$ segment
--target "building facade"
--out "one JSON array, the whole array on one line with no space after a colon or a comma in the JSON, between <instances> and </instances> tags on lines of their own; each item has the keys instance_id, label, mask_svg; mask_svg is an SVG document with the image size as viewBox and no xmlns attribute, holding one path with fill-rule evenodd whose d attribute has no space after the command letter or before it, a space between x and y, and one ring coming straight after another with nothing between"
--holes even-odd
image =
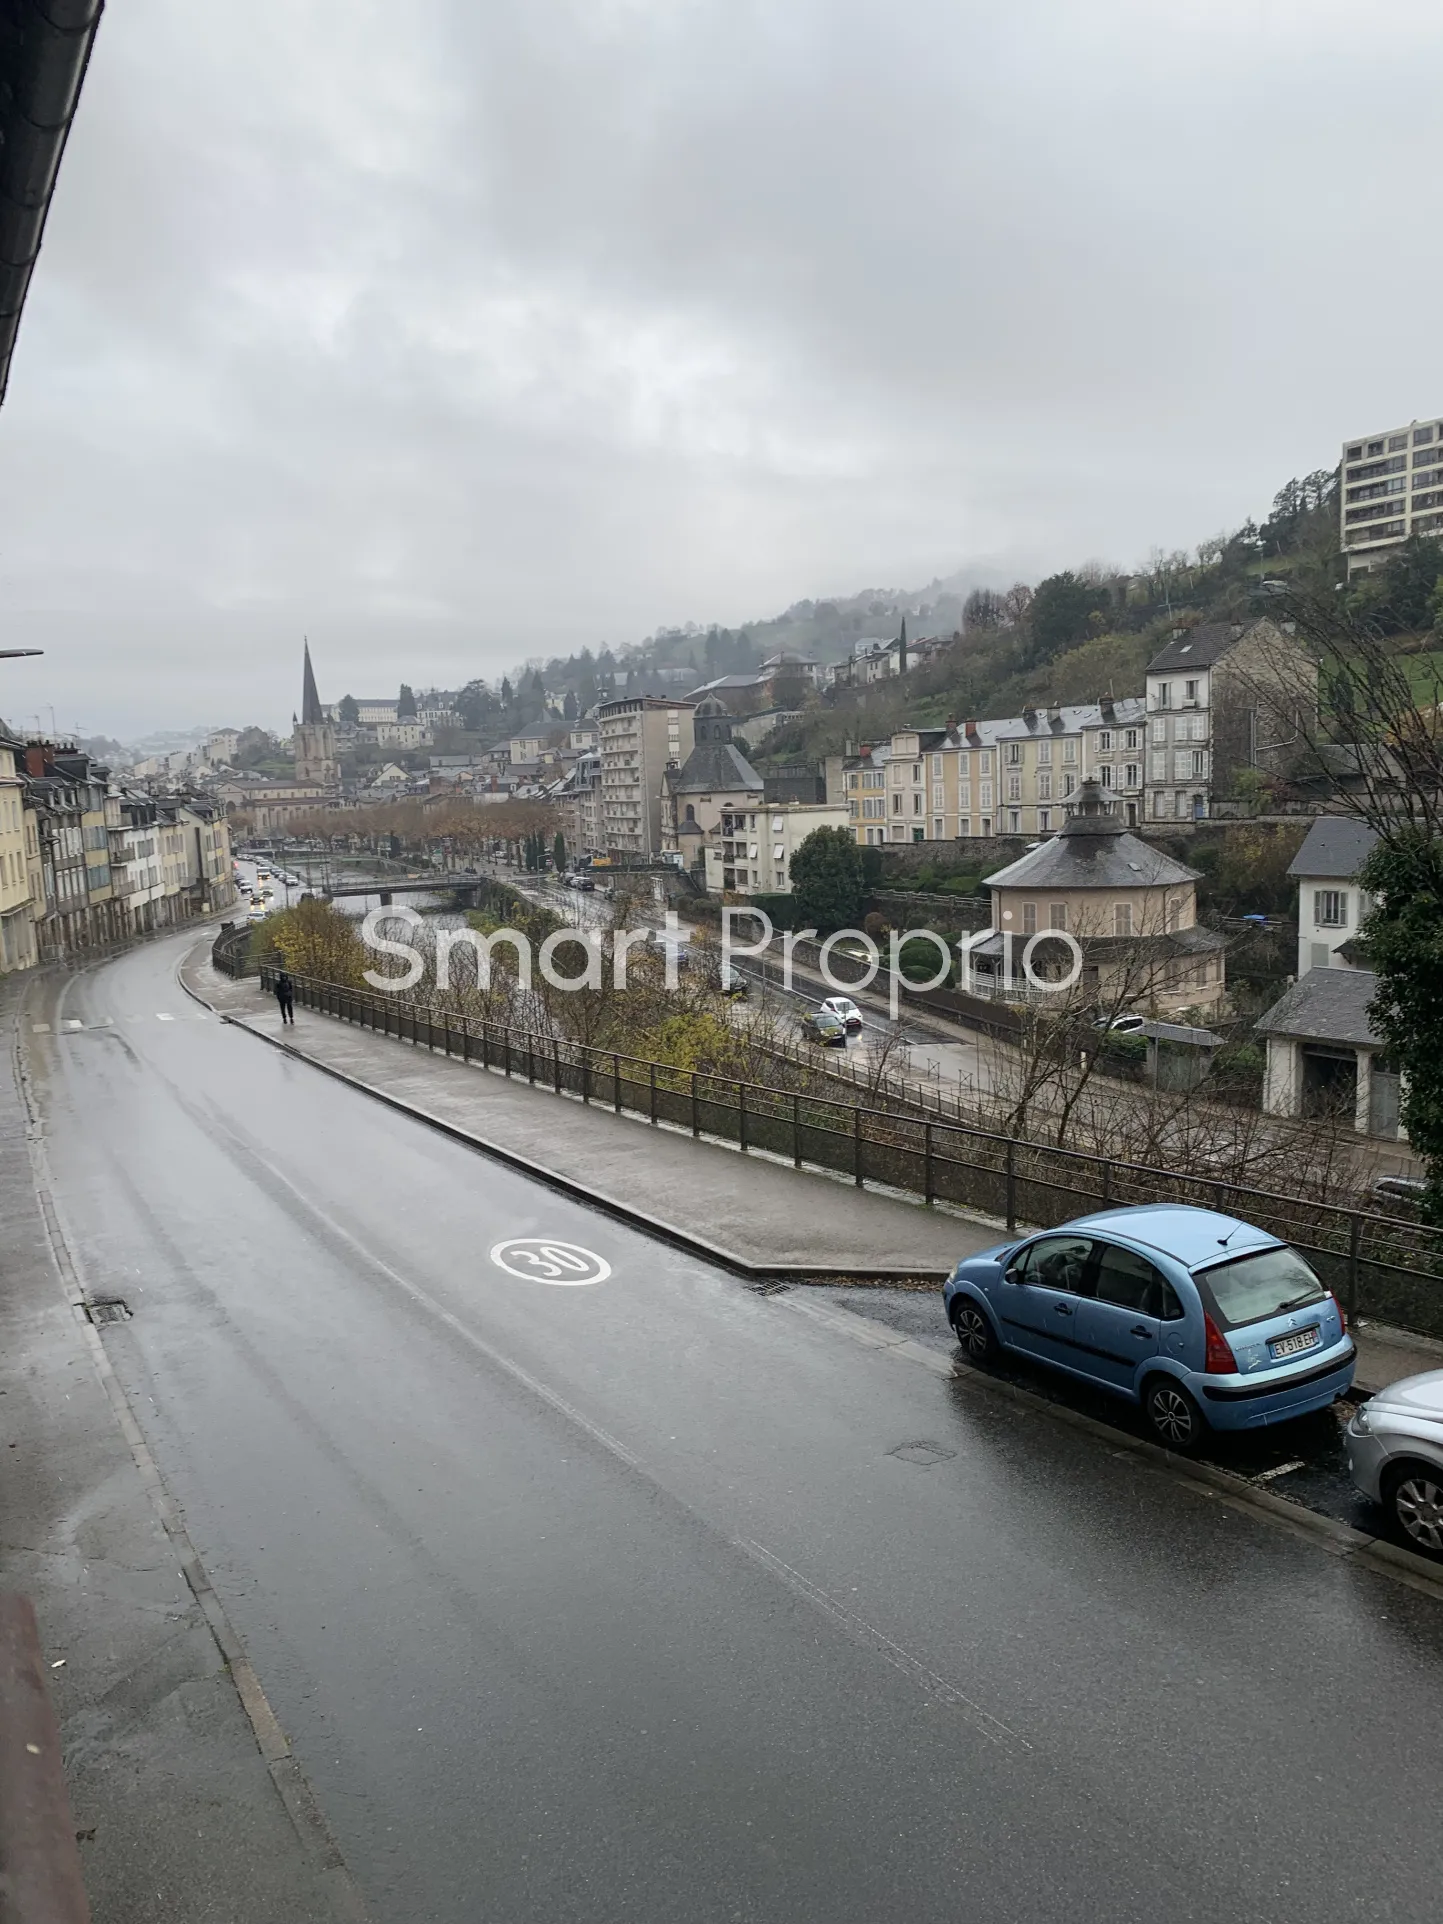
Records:
<instances>
[{"instance_id":1,"label":"building facade","mask_svg":"<svg viewBox=\"0 0 1443 1924\"><path fill-rule=\"evenodd\" d=\"M722 811L714 831L702 844L705 881L709 892L746 895L791 893L791 860L797 849L817 828L849 828L848 810L841 804L793 802L768 805L764 803Z\"/></svg>"},{"instance_id":2,"label":"building facade","mask_svg":"<svg viewBox=\"0 0 1443 1924\"><path fill-rule=\"evenodd\" d=\"M1424 420L1357 438L1343 445L1339 494L1340 542L1350 577L1384 564L1410 535L1443 535L1443 419Z\"/></svg>"},{"instance_id":3,"label":"building facade","mask_svg":"<svg viewBox=\"0 0 1443 1924\"><path fill-rule=\"evenodd\" d=\"M21 758L24 743L0 731L0 975L33 966L38 959L36 924L32 908L31 867L27 833L34 833L34 814L27 815Z\"/></svg>"},{"instance_id":4,"label":"building facade","mask_svg":"<svg viewBox=\"0 0 1443 1924\"><path fill-rule=\"evenodd\" d=\"M601 704L598 711L600 774L600 834L606 853L644 860L658 859L662 851L663 780L668 768L679 768L694 747L692 723L693 703L648 696L625 696Z\"/></svg>"},{"instance_id":5,"label":"building facade","mask_svg":"<svg viewBox=\"0 0 1443 1924\"><path fill-rule=\"evenodd\" d=\"M1214 798L1226 795L1244 769L1275 776L1306 757L1317 732L1318 665L1289 633L1268 618L1250 622L1207 624L1176 633L1146 669L1146 815L1151 821L1206 820Z\"/></svg>"}]
</instances>

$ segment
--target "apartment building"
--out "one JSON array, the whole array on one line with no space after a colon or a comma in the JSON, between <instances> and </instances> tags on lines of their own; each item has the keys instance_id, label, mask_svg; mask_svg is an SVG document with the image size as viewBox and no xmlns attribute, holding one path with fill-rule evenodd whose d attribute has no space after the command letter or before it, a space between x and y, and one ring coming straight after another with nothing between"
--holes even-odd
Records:
<instances>
[{"instance_id":1,"label":"apartment building","mask_svg":"<svg viewBox=\"0 0 1443 1924\"><path fill-rule=\"evenodd\" d=\"M862 845L952 840L958 837L1046 836L1060 829L1082 780L1094 775L1127 826L1135 826L1142 814L1144 711L1140 697L1029 709L1016 718L948 724L946 728L898 731L890 740L845 761L841 775L852 828Z\"/></svg>"},{"instance_id":2,"label":"apartment building","mask_svg":"<svg viewBox=\"0 0 1443 1924\"><path fill-rule=\"evenodd\" d=\"M652 696L625 696L602 703L597 711L601 781L599 817L601 842L605 852L649 861L662 852L663 779L668 768L679 768L693 749L693 703Z\"/></svg>"},{"instance_id":3,"label":"apartment building","mask_svg":"<svg viewBox=\"0 0 1443 1924\"><path fill-rule=\"evenodd\" d=\"M1146 672L1147 747L1146 814L1154 821L1206 819L1214 796L1225 794L1242 768L1277 774L1305 752L1317 729L1317 666L1290 634L1267 617L1251 622L1207 624L1176 633L1148 665Z\"/></svg>"},{"instance_id":4,"label":"apartment building","mask_svg":"<svg viewBox=\"0 0 1443 1924\"><path fill-rule=\"evenodd\" d=\"M846 804L794 802L732 808L721 812L716 828L703 843L705 883L709 892L748 895L792 892L791 859L806 838L819 828L849 828L850 820Z\"/></svg>"},{"instance_id":5,"label":"apartment building","mask_svg":"<svg viewBox=\"0 0 1443 1924\"><path fill-rule=\"evenodd\" d=\"M27 819L22 771L18 757L23 756L24 743L0 731L0 975L35 965L38 956L32 907L27 828L33 833L33 823Z\"/></svg>"},{"instance_id":6,"label":"apartment building","mask_svg":"<svg viewBox=\"0 0 1443 1924\"><path fill-rule=\"evenodd\" d=\"M1342 451L1340 500L1340 544L1351 576L1381 565L1410 535L1443 535L1443 419L1418 421L1346 442Z\"/></svg>"}]
</instances>

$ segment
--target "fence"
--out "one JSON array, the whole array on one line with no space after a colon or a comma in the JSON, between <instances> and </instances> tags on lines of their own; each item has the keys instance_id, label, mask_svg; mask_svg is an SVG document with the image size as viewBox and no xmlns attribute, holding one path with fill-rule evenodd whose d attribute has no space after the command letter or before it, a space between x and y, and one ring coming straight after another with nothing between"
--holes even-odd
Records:
<instances>
[{"instance_id":1,"label":"fence","mask_svg":"<svg viewBox=\"0 0 1443 1924\"><path fill-rule=\"evenodd\" d=\"M251 928L245 924L224 923L213 941L211 956L213 966L220 972L234 979L256 974L259 966L252 953Z\"/></svg>"},{"instance_id":2,"label":"fence","mask_svg":"<svg viewBox=\"0 0 1443 1924\"><path fill-rule=\"evenodd\" d=\"M1216 1177L1191 1176L1011 1137L961 1122L847 1101L826 1091L820 1070L792 1089L675 1066L445 1011L408 998L294 976L296 999L305 1007L612 1110L763 1152L915 1196L927 1203L948 1203L997 1217L1008 1225L1048 1226L1099 1208L1158 1202L1194 1204L1244 1218L1284 1239L1307 1255L1353 1316L1364 1315L1430 1335L1443 1336L1443 1231L1311 1198L1289 1197ZM274 967L260 969L262 989L273 985Z\"/></svg>"}]
</instances>

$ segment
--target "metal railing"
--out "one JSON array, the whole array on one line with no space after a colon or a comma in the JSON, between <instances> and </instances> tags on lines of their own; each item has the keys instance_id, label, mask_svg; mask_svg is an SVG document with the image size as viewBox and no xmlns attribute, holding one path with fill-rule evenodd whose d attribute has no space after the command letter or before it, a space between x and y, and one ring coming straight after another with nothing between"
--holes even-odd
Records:
<instances>
[{"instance_id":1,"label":"metal railing","mask_svg":"<svg viewBox=\"0 0 1443 1924\"><path fill-rule=\"evenodd\" d=\"M1195 1176L1008 1136L960 1120L838 1098L821 1069L796 1060L795 1086L787 1087L691 1069L447 1011L414 999L293 975L295 1000L305 1007L589 1103L786 1160L847 1175L858 1187L869 1184L999 1218L1008 1228L1049 1226L1100 1208L1159 1202L1195 1204L1245 1219L1291 1243L1309 1257L1349 1311L1430 1335L1443 1336L1443 1231L1354 1207L1268 1191L1222 1177ZM261 988L271 989L277 969L261 964Z\"/></svg>"}]
</instances>

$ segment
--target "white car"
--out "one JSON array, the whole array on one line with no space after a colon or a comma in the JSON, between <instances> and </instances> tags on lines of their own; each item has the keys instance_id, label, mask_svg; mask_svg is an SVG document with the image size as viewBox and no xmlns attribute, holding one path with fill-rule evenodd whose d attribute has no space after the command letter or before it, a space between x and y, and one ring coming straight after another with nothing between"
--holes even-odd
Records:
<instances>
[{"instance_id":1,"label":"white car","mask_svg":"<svg viewBox=\"0 0 1443 1924\"><path fill-rule=\"evenodd\" d=\"M1379 1505L1402 1543L1415 1550L1443 1561L1443 1371L1439 1369L1403 1379L1380 1391L1360 1407L1345 1431L1345 1446L1352 1479L1363 1495Z\"/></svg>"},{"instance_id":2,"label":"white car","mask_svg":"<svg viewBox=\"0 0 1443 1924\"><path fill-rule=\"evenodd\" d=\"M824 999L820 1004L820 1009L837 1017L845 1026L849 1032L860 1030L863 1026L863 1017L861 1011L851 999L845 996L835 996Z\"/></svg>"}]
</instances>

